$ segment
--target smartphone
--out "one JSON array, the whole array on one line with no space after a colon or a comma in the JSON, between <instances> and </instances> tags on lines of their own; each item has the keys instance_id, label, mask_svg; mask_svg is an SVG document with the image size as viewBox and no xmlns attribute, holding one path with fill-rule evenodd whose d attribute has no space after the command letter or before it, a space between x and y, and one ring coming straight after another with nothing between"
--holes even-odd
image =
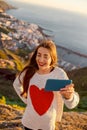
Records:
<instances>
[{"instance_id":1,"label":"smartphone","mask_svg":"<svg viewBox=\"0 0 87 130\"><path fill-rule=\"evenodd\" d=\"M70 80L60 79L61 80L55 79L48 79L45 86L45 90L48 91L58 91L62 88L63 88L67 85L68 85L72 83L72 80L68 79Z\"/></svg>"}]
</instances>

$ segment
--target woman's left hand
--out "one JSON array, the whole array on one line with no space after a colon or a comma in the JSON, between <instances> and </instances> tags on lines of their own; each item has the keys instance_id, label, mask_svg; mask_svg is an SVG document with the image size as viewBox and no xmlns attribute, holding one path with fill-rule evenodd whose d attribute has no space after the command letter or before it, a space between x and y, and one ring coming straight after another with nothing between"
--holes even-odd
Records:
<instances>
[{"instance_id":1,"label":"woman's left hand","mask_svg":"<svg viewBox=\"0 0 87 130\"><path fill-rule=\"evenodd\" d=\"M69 84L71 85L68 85L61 89L60 90L61 95L66 99L69 99L73 97L74 91L74 84Z\"/></svg>"}]
</instances>

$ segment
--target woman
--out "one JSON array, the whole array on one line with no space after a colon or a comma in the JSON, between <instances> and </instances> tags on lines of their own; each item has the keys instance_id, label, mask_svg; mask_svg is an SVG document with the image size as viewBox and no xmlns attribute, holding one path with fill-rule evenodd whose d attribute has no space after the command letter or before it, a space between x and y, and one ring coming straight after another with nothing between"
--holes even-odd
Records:
<instances>
[{"instance_id":1,"label":"woman","mask_svg":"<svg viewBox=\"0 0 87 130\"><path fill-rule=\"evenodd\" d=\"M74 84L67 85L64 89L63 87L60 91L45 91L45 86L47 79L68 79L67 75L64 70L58 67L57 64L58 62L57 57L57 53L55 44L51 41L49 40L45 40L36 48L33 54L27 67L26 66L15 80L13 84L14 87L18 95L19 95L23 102L27 104L26 107L22 120L22 124L24 125L25 129L26 130L55 130L55 123L61 121L61 119L63 112L63 107L64 103L70 109L74 108L78 103L79 102L79 98L78 94L74 91Z\"/></svg>"}]
</instances>

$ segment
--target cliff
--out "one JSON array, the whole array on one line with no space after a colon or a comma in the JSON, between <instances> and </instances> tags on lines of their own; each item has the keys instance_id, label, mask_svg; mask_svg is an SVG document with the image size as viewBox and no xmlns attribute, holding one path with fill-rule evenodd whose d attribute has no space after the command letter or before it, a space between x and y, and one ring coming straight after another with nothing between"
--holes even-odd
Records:
<instances>
[{"instance_id":1,"label":"cliff","mask_svg":"<svg viewBox=\"0 0 87 130\"><path fill-rule=\"evenodd\" d=\"M9 9L13 9L14 7L10 5L6 2L4 0L0 0L0 11L3 12L4 12Z\"/></svg>"}]
</instances>

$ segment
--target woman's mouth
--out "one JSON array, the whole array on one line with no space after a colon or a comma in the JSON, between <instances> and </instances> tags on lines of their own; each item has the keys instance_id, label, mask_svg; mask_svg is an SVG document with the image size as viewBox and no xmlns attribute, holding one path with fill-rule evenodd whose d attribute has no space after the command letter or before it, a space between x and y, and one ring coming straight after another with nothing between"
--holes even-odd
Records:
<instances>
[{"instance_id":1,"label":"woman's mouth","mask_svg":"<svg viewBox=\"0 0 87 130\"><path fill-rule=\"evenodd\" d=\"M38 63L39 66L44 66L46 64L44 63Z\"/></svg>"}]
</instances>

